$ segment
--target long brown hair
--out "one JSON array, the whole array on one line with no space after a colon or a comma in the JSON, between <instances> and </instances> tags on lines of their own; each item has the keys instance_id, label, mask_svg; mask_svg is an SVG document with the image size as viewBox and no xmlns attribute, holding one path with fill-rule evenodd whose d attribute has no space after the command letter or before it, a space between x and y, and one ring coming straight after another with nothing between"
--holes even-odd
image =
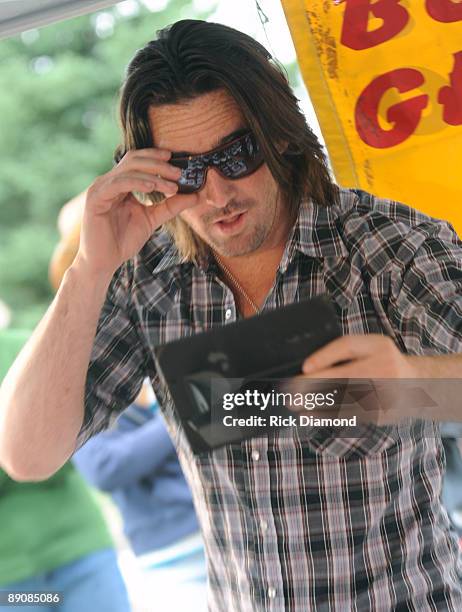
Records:
<instances>
[{"instance_id":1,"label":"long brown hair","mask_svg":"<svg viewBox=\"0 0 462 612\"><path fill-rule=\"evenodd\" d=\"M303 197L310 197L320 206L328 206L338 201L338 189L331 179L323 149L316 136L308 125L282 69L263 46L247 35L224 25L196 20L182 20L158 32L158 37L138 50L128 67L120 96L120 118L123 134L123 144L118 147L115 158L120 159L127 150L153 146L148 116L149 107L181 102L220 89L225 89L234 99L259 142L266 162L288 205L290 215L295 215ZM181 218L177 217L164 226L172 236L183 259L195 261L207 249L202 241ZM282 153L277 148L277 143L289 143Z\"/></svg>"}]
</instances>

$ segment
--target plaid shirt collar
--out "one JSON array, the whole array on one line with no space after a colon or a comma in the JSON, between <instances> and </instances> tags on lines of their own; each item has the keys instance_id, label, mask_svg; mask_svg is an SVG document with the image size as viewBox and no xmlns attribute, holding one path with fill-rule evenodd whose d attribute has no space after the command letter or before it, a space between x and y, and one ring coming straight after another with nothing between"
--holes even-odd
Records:
<instances>
[{"instance_id":1,"label":"plaid shirt collar","mask_svg":"<svg viewBox=\"0 0 462 612\"><path fill-rule=\"evenodd\" d=\"M309 199L304 199L301 204L298 215L290 234L279 266L280 273L285 273L296 252L300 252L307 256L323 259L329 257L348 258L348 251L345 245L337 227L339 216L338 206L323 207L315 204ZM185 265L190 266L191 262L182 262L176 246L165 232L161 244L162 252L156 265L153 270L154 275L158 274L174 267ZM206 272L212 263L210 260L199 266Z\"/></svg>"},{"instance_id":2,"label":"plaid shirt collar","mask_svg":"<svg viewBox=\"0 0 462 612\"><path fill-rule=\"evenodd\" d=\"M289 237L287 244L280 263L279 269L281 273L285 273L289 264L293 260L296 250L307 256L323 259L329 257L335 257L348 258L348 252L337 228L338 210L335 205L324 207L317 205L310 200L303 200L301 204L296 222Z\"/></svg>"}]
</instances>

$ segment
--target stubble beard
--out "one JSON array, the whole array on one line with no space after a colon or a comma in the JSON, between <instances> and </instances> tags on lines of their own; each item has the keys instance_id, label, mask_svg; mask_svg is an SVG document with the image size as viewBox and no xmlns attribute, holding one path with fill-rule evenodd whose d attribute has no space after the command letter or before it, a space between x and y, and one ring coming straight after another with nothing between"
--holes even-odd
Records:
<instances>
[{"instance_id":1,"label":"stubble beard","mask_svg":"<svg viewBox=\"0 0 462 612\"><path fill-rule=\"evenodd\" d=\"M272 203L271 211L262 211L265 217L270 219L270 223L257 222L251 230L250 236L233 236L223 240L216 240L210 233L206 232L204 239L210 247L220 255L227 257L245 256L259 249L264 243L272 232L276 219L278 209L277 202L277 197ZM235 213L246 209L250 212L257 205L253 201L252 203L247 202L246 206L230 205L230 213ZM266 212L271 212L270 216Z\"/></svg>"},{"instance_id":2,"label":"stubble beard","mask_svg":"<svg viewBox=\"0 0 462 612\"><path fill-rule=\"evenodd\" d=\"M243 256L253 252L259 248L264 242L268 235L268 227L262 224L257 224L253 229L251 235L244 240L235 237L231 237L224 241L217 241L209 238L208 242L212 249L225 257Z\"/></svg>"}]
</instances>

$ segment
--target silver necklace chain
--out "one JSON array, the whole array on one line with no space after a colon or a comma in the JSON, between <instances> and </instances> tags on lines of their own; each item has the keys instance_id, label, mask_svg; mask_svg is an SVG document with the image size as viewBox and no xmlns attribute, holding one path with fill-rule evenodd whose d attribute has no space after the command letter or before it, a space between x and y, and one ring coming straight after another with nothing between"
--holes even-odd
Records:
<instances>
[{"instance_id":1,"label":"silver necklace chain","mask_svg":"<svg viewBox=\"0 0 462 612\"><path fill-rule=\"evenodd\" d=\"M260 314L260 309L253 300L244 289L240 283L224 263L219 255L214 251L213 251L215 258L219 265L225 273L229 278L235 287L250 305L256 314Z\"/></svg>"}]
</instances>

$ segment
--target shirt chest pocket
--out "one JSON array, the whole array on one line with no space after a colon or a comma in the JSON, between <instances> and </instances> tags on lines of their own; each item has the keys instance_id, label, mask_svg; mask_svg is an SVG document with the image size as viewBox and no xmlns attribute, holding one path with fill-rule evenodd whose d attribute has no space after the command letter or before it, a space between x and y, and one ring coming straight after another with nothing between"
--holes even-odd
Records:
<instances>
[{"instance_id":1,"label":"shirt chest pocket","mask_svg":"<svg viewBox=\"0 0 462 612\"><path fill-rule=\"evenodd\" d=\"M361 458L379 454L388 449L396 443L398 435L398 431L396 427L392 425L382 426L369 425L360 425L350 428L343 428L325 427L319 428L309 436L302 436L307 445L317 454L331 456L346 459Z\"/></svg>"},{"instance_id":2,"label":"shirt chest pocket","mask_svg":"<svg viewBox=\"0 0 462 612\"><path fill-rule=\"evenodd\" d=\"M320 408L311 418L310 427L305 430L300 427L301 436L305 439L309 447L318 454L324 454L340 458L366 457L383 452L395 443L398 437L398 426L392 423L379 425L379 418L383 418L387 405L384 401L385 397L371 380L365 379L349 379L348 382L339 380L335 386L335 410L333 414L323 414Z\"/></svg>"},{"instance_id":3,"label":"shirt chest pocket","mask_svg":"<svg viewBox=\"0 0 462 612\"><path fill-rule=\"evenodd\" d=\"M290 460L296 463L300 460L300 452L304 462L318 464L320 460L333 458L350 460L379 455L397 444L400 437L400 426L392 425L382 426L362 425L355 428L316 427L312 428L285 428L268 437L269 448L274 450L281 455L281 462L292 456L295 448L298 457Z\"/></svg>"}]
</instances>

